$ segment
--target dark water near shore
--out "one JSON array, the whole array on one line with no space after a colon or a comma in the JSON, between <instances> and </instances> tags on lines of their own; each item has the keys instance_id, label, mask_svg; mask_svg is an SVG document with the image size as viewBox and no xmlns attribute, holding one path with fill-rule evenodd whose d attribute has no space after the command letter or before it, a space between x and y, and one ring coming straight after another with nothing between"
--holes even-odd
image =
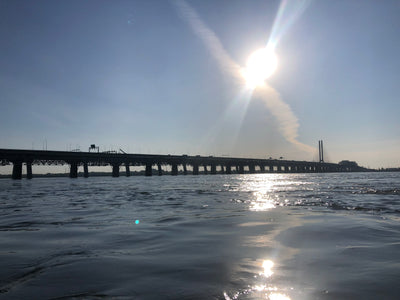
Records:
<instances>
[{"instance_id":1,"label":"dark water near shore","mask_svg":"<svg viewBox=\"0 0 400 300\"><path fill-rule=\"evenodd\" d=\"M340 173L334 174L281 174L138 177L118 178L99 177L84 179L55 178L14 181L7 179L0 180L0 299L262 299L400 299L400 173Z\"/></svg>"}]
</instances>

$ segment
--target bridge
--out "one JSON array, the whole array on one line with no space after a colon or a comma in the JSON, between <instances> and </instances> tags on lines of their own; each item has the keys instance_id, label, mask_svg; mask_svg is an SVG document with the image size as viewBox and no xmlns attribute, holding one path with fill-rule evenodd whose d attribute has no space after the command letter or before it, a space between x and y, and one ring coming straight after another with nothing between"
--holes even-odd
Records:
<instances>
[{"instance_id":1,"label":"bridge","mask_svg":"<svg viewBox=\"0 0 400 300\"><path fill-rule=\"evenodd\" d=\"M161 175L166 166L170 166L171 170L170 175L178 175L178 166L180 166L184 175L191 174L195 175L204 174L243 174L248 173L252 174L257 173L300 173L345 172L364 171L362 167L336 164L334 163L299 161L276 159L239 158L228 157L172 155L135 154L100 152L80 152L33 150L9 149L0 149L0 165L5 165L13 164L12 175L12 179L21 179L23 166L26 165L26 179L32 179L33 175L32 165L63 165L68 164L70 167L69 178L78 178L78 167L83 165L83 177L89 177L89 166L112 166L112 177L120 177L120 166L125 167L125 176L131 176L130 167L137 166L145 166L145 176L153 176L153 166L156 166L156 174Z\"/></svg>"}]
</instances>

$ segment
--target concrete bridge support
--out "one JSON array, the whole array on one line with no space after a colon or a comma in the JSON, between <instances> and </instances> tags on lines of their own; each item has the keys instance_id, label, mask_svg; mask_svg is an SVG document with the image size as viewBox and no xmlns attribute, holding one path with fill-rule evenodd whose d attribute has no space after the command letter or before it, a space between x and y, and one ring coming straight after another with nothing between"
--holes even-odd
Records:
<instances>
[{"instance_id":1,"label":"concrete bridge support","mask_svg":"<svg viewBox=\"0 0 400 300\"><path fill-rule=\"evenodd\" d=\"M183 174L186 175L187 175L187 167L185 163L183 165Z\"/></svg>"},{"instance_id":2,"label":"concrete bridge support","mask_svg":"<svg viewBox=\"0 0 400 300\"><path fill-rule=\"evenodd\" d=\"M221 170L220 171L221 174L226 174L225 171L224 165L220 165Z\"/></svg>"},{"instance_id":3,"label":"concrete bridge support","mask_svg":"<svg viewBox=\"0 0 400 300\"><path fill-rule=\"evenodd\" d=\"M33 175L32 170L32 162L27 162L26 166L27 170L27 179L32 179Z\"/></svg>"},{"instance_id":4,"label":"concrete bridge support","mask_svg":"<svg viewBox=\"0 0 400 300\"><path fill-rule=\"evenodd\" d=\"M254 174L255 172L255 165L251 164L249 166L249 172L250 174Z\"/></svg>"},{"instance_id":5,"label":"concrete bridge support","mask_svg":"<svg viewBox=\"0 0 400 300\"><path fill-rule=\"evenodd\" d=\"M152 165L151 163L147 163L145 169L145 176L152 176Z\"/></svg>"},{"instance_id":6,"label":"concrete bridge support","mask_svg":"<svg viewBox=\"0 0 400 300\"><path fill-rule=\"evenodd\" d=\"M157 164L158 168L158 176L162 176L162 167L160 163Z\"/></svg>"},{"instance_id":7,"label":"concrete bridge support","mask_svg":"<svg viewBox=\"0 0 400 300\"><path fill-rule=\"evenodd\" d=\"M129 163L125 163L125 167L126 171L125 169L126 173L126 177L132 176L131 175L130 171L130 167Z\"/></svg>"},{"instance_id":8,"label":"concrete bridge support","mask_svg":"<svg viewBox=\"0 0 400 300\"><path fill-rule=\"evenodd\" d=\"M196 164L195 164L191 167L193 167L193 175L199 175L199 166Z\"/></svg>"},{"instance_id":9,"label":"concrete bridge support","mask_svg":"<svg viewBox=\"0 0 400 300\"><path fill-rule=\"evenodd\" d=\"M231 174L232 173L231 166L232 165L227 165L226 168L226 174Z\"/></svg>"},{"instance_id":10,"label":"concrete bridge support","mask_svg":"<svg viewBox=\"0 0 400 300\"><path fill-rule=\"evenodd\" d=\"M113 165L112 163L112 177L119 177L119 169L120 165L118 163L114 163Z\"/></svg>"},{"instance_id":11,"label":"concrete bridge support","mask_svg":"<svg viewBox=\"0 0 400 300\"><path fill-rule=\"evenodd\" d=\"M243 165L239 165L239 169L238 173L240 174L244 174L244 166Z\"/></svg>"},{"instance_id":12,"label":"concrete bridge support","mask_svg":"<svg viewBox=\"0 0 400 300\"><path fill-rule=\"evenodd\" d=\"M13 179L17 180L22 179L22 161L14 161L13 164L12 179Z\"/></svg>"},{"instance_id":13,"label":"concrete bridge support","mask_svg":"<svg viewBox=\"0 0 400 300\"><path fill-rule=\"evenodd\" d=\"M172 164L172 168L171 175L176 176L178 175L178 165L176 164Z\"/></svg>"},{"instance_id":14,"label":"concrete bridge support","mask_svg":"<svg viewBox=\"0 0 400 300\"><path fill-rule=\"evenodd\" d=\"M216 174L216 166L217 165L213 164L211 166L211 174L214 175Z\"/></svg>"},{"instance_id":15,"label":"concrete bridge support","mask_svg":"<svg viewBox=\"0 0 400 300\"><path fill-rule=\"evenodd\" d=\"M84 171L84 178L88 178L89 177L88 168L88 163L86 162L85 161L83 165Z\"/></svg>"},{"instance_id":16,"label":"concrete bridge support","mask_svg":"<svg viewBox=\"0 0 400 300\"><path fill-rule=\"evenodd\" d=\"M208 174L207 165L202 166L204 167L204 174L207 175Z\"/></svg>"},{"instance_id":17,"label":"concrete bridge support","mask_svg":"<svg viewBox=\"0 0 400 300\"><path fill-rule=\"evenodd\" d=\"M77 178L78 176L78 163L76 162L70 162L70 172L69 177L72 178Z\"/></svg>"},{"instance_id":18,"label":"concrete bridge support","mask_svg":"<svg viewBox=\"0 0 400 300\"><path fill-rule=\"evenodd\" d=\"M261 173L265 173L266 171L265 170L265 166L263 165L258 166L260 167L260 171Z\"/></svg>"}]
</instances>

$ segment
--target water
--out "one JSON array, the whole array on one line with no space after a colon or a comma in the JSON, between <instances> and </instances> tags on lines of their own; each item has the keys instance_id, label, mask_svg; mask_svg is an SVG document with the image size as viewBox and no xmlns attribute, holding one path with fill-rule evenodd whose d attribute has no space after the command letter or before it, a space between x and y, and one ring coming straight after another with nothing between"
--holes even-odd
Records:
<instances>
[{"instance_id":1,"label":"water","mask_svg":"<svg viewBox=\"0 0 400 300\"><path fill-rule=\"evenodd\" d=\"M96 177L85 179L53 178L16 181L0 179L0 299L279 299L398 299L400 292L398 281L400 273L400 173L343 173L339 174L279 174L137 177L121 178Z\"/></svg>"}]
</instances>

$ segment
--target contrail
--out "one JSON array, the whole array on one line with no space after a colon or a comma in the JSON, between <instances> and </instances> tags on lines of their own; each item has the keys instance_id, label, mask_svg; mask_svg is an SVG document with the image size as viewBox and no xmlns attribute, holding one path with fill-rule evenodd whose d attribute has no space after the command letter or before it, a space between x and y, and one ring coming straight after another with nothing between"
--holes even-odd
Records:
<instances>
[{"instance_id":1,"label":"contrail","mask_svg":"<svg viewBox=\"0 0 400 300\"><path fill-rule=\"evenodd\" d=\"M219 39L213 31L209 28L204 23L198 15L191 6L182 0L172 1L178 9L178 11L183 18L189 25L198 37L202 40L206 47L219 64L220 68L225 72L234 77L238 79L242 79L241 74L241 68L230 56L224 48L222 44Z\"/></svg>"},{"instance_id":2,"label":"contrail","mask_svg":"<svg viewBox=\"0 0 400 300\"><path fill-rule=\"evenodd\" d=\"M311 153L315 153L315 148L311 146L304 144L297 140L298 134L298 128L299 126L298 119L293 112L288 104L283 101L279 93L274 89L268 85L264 85L256 88L254 92L254 97L261 99L272 114L277 120L279 124L279 129L284 138L289 142L293 144L303 151Z\"/></svg>"},{"instance_id":3,"label":"contrail","mask_svg":"<svg viewBox=\"0 0 400 300\"><path fill-rule=\"evenodd\" d=\"M223 46L216 34L204 23L191 6L182 0L173 1L178 11L183 18L189 25L196 35L201 39L208 50L218 63L221 70L227 73L244 85L244 79L242 75L242 69L230 56ZM288 104L283 101L280 95L276 90L266 84L264 87L259 87L254 91L254 95L265 103L266 106L279 123L279 130L285 139L296 146L300 149L307 152L314 153L316 149L308 145L304 144L297 140L299 123L297 118ZM284 6L280 5L279 14L277 19L280 21ZM275 28L274 35L277 35ZM284 0L283 4L287 3Z\"/></svg>"}]
</instances>

